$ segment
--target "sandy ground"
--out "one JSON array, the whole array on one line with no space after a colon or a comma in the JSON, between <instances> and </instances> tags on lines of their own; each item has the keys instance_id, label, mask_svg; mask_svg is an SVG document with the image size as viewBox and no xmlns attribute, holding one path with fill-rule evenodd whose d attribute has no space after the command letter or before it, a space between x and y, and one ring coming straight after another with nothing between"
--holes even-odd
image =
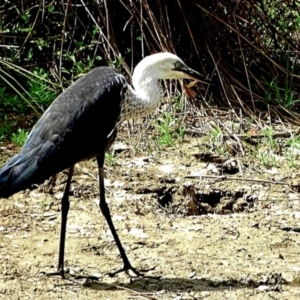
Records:
<instances>
[{"instance_id":1,"label":"sandy ground","mask_svg":"<svg viewBox=\"0 0 300 300\"><path fill-rule=\"evenodd\" d=\"M114 146L115 152L113 159L109 158L106 166L106 178L107 198L116 228L131 262L137 269L156 268L146 274L157 278L132 278L124 272L112 278L105 274L121 267L122 261L104 218L99 211L99 202L96 161L92 160L78 164L75 171L70 199L71 205L68 222L66 248L66 265L72 273L100 276L98 281L43 276L42 272L54 271L56 267L60 226L60 202L66 174L57 176L55 185L50 187L49 183L31 191L21 192L6 200L0 202L1 219L0 224L0 299L181 299L300 299L300 223L300 198L298 184L300 177L299 169L279 166L267 168L255 161L254 157L242 158L211 154L215 152L198 146L204 143L200 138L188 136L176 147L135 153L122 135ZM3 146L1 154L2 163L13 151ZM145 140L153 138L146 135Z\"/></svg>"}]
</instances>

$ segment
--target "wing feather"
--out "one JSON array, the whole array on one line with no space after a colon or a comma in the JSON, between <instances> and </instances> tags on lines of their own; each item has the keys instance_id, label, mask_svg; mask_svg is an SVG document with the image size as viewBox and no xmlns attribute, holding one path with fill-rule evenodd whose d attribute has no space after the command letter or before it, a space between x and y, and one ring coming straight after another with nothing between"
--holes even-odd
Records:
<instances>
[{"instance_id":1,"label":"wing feather","mask_svg":"<svg viewBox=\"0 0 300 300\"><path fill-rule=\"evenodd\" d=\"M42 182L49 177L69 167L86 158L96 156L107 148L115 134L110 135L115 129L120 118L121 108L127 86L126 79L112 68L106 67L100 67L94 69L79 79L58 96L32 129L21 152L8 161L0 170L0 197L7 197L33 184Z\"/></svg>"}]
</instances>

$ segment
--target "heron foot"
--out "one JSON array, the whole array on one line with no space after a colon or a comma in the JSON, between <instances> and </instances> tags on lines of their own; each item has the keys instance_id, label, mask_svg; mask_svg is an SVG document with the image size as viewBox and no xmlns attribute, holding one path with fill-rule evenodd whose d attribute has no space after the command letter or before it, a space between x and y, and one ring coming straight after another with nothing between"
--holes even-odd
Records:
<instances>
[{"instance_id":1,"label":"heron foot","mask_svg":"<svg viewBox=\"0 0 300 300\"><path fill-rule=\"evenodd\" d=\"M138 270L129 264L125 264L121 269L106 274L110 276L111 277L113 277L119 273L124 272L130 276L131 277L136 277L147 278L158 279L162 276L150 276L142 274L152 270L153 270L156 268L155 266L148 269L144 269ZM133 276L128 272L130 271L136 276Z\"/></svg>"},{"instance_id":2,"label":"heron foot","mask_svg":"<svg viewBox=\"0 0 300 300\"><path fill-rule=\"evenodd\" d=\"M63 279L74 279L81 280L79 279L92 280L99 280L100 278L101 277L90 275L92 276L87 275L79 274L74 271L71 271L70 268L65 268L67 269L59 269L58 271L54 272L41 272L38 274L43 275L49 277L55 276L59 276Z\"/></svg>"},{"instance_id":3,"label":"heron foot","mask_svg":"<svg viewBox=\"0 0 300 300\"><path fill-rule=\"evenodd\" d=\"M68 269L64 270L63 269L59 269L55 272L40 272L41 275L44 275L48 277L56 276L60 276L61 278L65 278L65 274L68 274L69 270Z\"/></svg>"}]
</instances>

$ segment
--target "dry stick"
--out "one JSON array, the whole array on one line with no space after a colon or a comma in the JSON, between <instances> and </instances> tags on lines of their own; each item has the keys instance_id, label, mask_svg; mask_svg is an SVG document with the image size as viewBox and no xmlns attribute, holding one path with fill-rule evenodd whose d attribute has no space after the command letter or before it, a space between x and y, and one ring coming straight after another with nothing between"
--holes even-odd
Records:
<instances>
[{"instance_id":1,"label":"dry stick","mask_svg":"<svg viewBox=\"0 0 300 300\"><path fill-rule=\"evenodd\" d=\"M214 74L221 59L220 59L216 62L214 62L214 67L211 73L211 76L209 78L211 81L213 77L213 73ZM207 96L209 89L210 85L207 85L204 95L203 99L206 103L206 100L205 100ZM208 45L206 45L208 51L211 57L213 57L213 56L210 50Z\"/></svg>"},{"instance_id":2,"label":"dry stick","mask_svg":"<svg viewBox=\"0 0 300 300\"><path fill-rule=\"evenodd\" d=\"M250 93L251 100L252 102L252 106L255 114L256 110L256 108L254 103L253 94L252 96L252 91L249 78L248 69L245 62L245 56L244 58L243 48L241 44L240 36L238 33L237 36L241 52L243 63L245 71L247 82ZM236 27L237 27L236 20L235 16L233 16Z\"/></svg>"},{"instance_id":3,"label":"dry stick","mask_svg":"<svg viewBox=\"0 0 300 300\"><path fill-rule=\"evenodd\" d=\"M242 154L242 156L245 156L245 152L244 152L242 144L240 140L236 134L234 134L233 137L235 139L238 144L240 148L240 150Z\"/></svg>"},{"instance_id":4,"label":"dry stick","mask_svg":"<svg viewBox=\"0 0 300 300\"><path fill-rule=\"evenodd\" d=\"M204 8L197 4L194 4L204 11L209 15L210 15L214 18L220 22L221 22L226 26L238 34L240 38L241 38L247 42L252 48L257 50L260 54L264 56L275 66L281 70L286 74L289 72L283 67L278 64L273 60L272 60L270 56L266 54L269 51L265 51L265 49L262 44L258 47L250 42L250 41L233 27L228 24L217 16L216 16L212 13L204 9ZM294 117L294 119L293 121L298 123L299 124L300 123L295 120L296 115L289 111L288 114ZM256 80L257 84L262 88L263 88L259 81L257 80ZM298 77L298 75L292 74L290 75L293 77ZM287 40L283 37L282 36L283 40ZM253 78L256 79L254 76Z\"/></svg>"},{"instance_id":5,"label":"dry stick","mask_svg":"<svg viewBox=\"0 0 300 300\"><path fill-rule=\"evenodd\" d=\"M291 134L291 138L292 136L292 134L298 134L300 133L300 129L299 128L295 131L294 132L291 128L291 124L286 122L283 122L281 118L280 119L278 115L277 114L278 120L283 128L286 129L283 131L288 132L292 133ZM276 112L275 113L276 115Z\"/></svg>"},{"instance_id":6,"label":"dry stick","mask_svg":"<svg viewBox=\"0 0 300 300\"><path fill-rule=\"evenodd\" d=\"M141 22L140 22L141 38L141 56L144 57L144 38L143 23L143 11L142 0L140 0L140 16Z\"/></svg>"},{"instance_id":7,"label":"dry stick","mask_svg":"<svg viewBox=\"0 0 300 300\"><path fill-rule=\"evenodd\" d=\"M245 42L253 47L256 51L262 55L275 66L280 70L285 73L286 73L286 69L274 60L269 56L262 51L262 50L252 43L251 42L248 38L236 30L237 29L227 23L222 19L208 10L203 7L199 4L198 3L194 3L194 5L198 7L208 15L215 19L234 32L236 32ZM298 75L293 75L293 77L298 78L300 78L300 76Z\"/></svg>"},{"instance_id":8,"label":"dry stick","mask_svg":"<svg viewBox=\"0 0 300 300\"><path fill-rule=\"evenodd\" d=\"M299 49L297 48L287 40L286 35L287 34L284 34L280 33L285 31L278 30L272 25L268 18L266 18L262 11L257 9L255 6L256 3L252 1L248 1L246 0L245 2L246 5L253 8L255 13L259 17L261 21L267 25L269 29L276 31L277 39L278 40L280 39L290 46L293 46L293 49L296 51ZM264 45L263 50L264 51L267 53L269 51L266 51L266 47ZM262 42L261 44L263 44Z\"/></svg>"},{"instance_id":9,"label":"dry stick","mask_svg":"<svg viewBox=\"0 0 300 300\"><path fill-rule=\"evenodd\" d=\"M292 111L287 110L286 108L281 105L280 104L280 109L284 111L284 112L288 114L286 115L291 115L294 119L292 121L293 123L298 125L299 127L300 123L300 122L295 119L296 117L295 113ZM286 117L284 117L284 115L280 112L282 111L278 111L272 107L271 106L271 111L278 117L279 117L278 114L280 114L280 117L285 119L286 121Z\"/></svg>"},{"instance_id":10,"label":"dry stick","mask_svg":"<svg viewBox=\"0 0 300 300\"><path fill-rule=\"evenodd\" d=\"M211 245L216 243L222 239L224 238L224 236L230 232L232 232L232 230L227 229L221 236L212 242L210 243L205 244L197 248L196 248L195 252L196 251L200 249L204 249L203 248ZM234 226L234 228L237 232L238 233L236 238L237 240L240 236L240 233ZM231 226L233 227L232 224Z\"/></svg>"},{"instance_id":11,"label":"dry stick","mask_svg":"<svg viewBox=\"0 0 300 300\"><path fill-rule=\"evenodd\" d=\"M123 28L123 32L127 30L126 29L129 23L131 22L134 17L132 14L126 22ZM132 45L131 48L132 49L133 49Z\"/></svg>"},{"instance_id":12,"label":"dry stick","mask_svg":"<svg viewBox=\"0 0 300 300\"><path fill-rule=\"evenodd\" d=\"M19 48L17 53L16 53L15 57L18 57L23 48L25 44L29 38L31 34L34 29L35 26L40 12L40 7L37 13L30 29L23 43ZM32 9L36 7L41 5L36 5L31 8Z\"/></svg>"},{"instance_id":13,"label":"dry stick","mask_svg":"<svg viewBox=\"0 0 300 300\"><path fill-rule=\"evenodd\" d=\"M280 230L286 231L291 232L289 231L296 232L300 232L300 228L298 227L285 227L281 228L277 228Z\"/></svg>"},{"instance_id":14,"label":"dry stick","mask_svg":"<svg viewBox=\"0 0 300 300\"><path fill-rule=\"evenodd\" d=\"M249 112L244 106L234 87L235 86L231 85L230 86L238 101L242 109L247 116L249 113Z\"/></svg>"},{"instance_id":15,"label":"dry stick","mask_svg":"<svg viewBox=\"0 0 300 300\"><path fill-rule=\"evenodd\" d=\"M82 26L85 30L84 37L83 36L82 41L88 33L88 29L85 25L84 21L82 21L78 15L78 7L74 5L71 4L70 9L76 17L74 19L74 23L72 33L72 43L74 43L76 44L74 40L75 40L74 35L75 37L76 30L80 23ZM92 65L94 65L94 62L97 55L99 46L101 42L100 43L101 38L101 34L100 31L97 39L97 43L96 41L95 46L93 49L93 53L94 53L91 60L92 61ZM70 51L71 46L71 42L68 47L66 52ZM98 11L100 11L98 5ZM101 14L100 12L100 16L101 18ZM72 78L74 75L73 73ZM75 8L75 9L73 8L74 6ZM104 20L103 23L105 23Z\"/></svg>"},{"instance_id":16,"label":"dry stick","mask_svg":"<svg viewBox=\"0 0 300 300\"><path fill-rule=\"evenodd\" d=\"M146 27L147 28L150 35L153 39L153 40L157 45L158 47L162 48L159 41L157 40L153 31L153 28L155 28L155 23L149 14L148 10L151 8L147 7L145 9L146 14L147 12L149 17L149 18L152 22L152 27L151 24L149 25L148 21L144 18L143 22ZM119 0L120 2L125 8L135 19L138 23L140 26L140 11L133 2L129 3L131 4L131 9L128 8L125 3L121 0ZM145 41L148 44L148 40L146 38ZM148 46L148 48L150 48L149 45Z\"/></svg>"},{"instance_id":17,"label":"dry stick","mask_svg":"<svg viewBox=\"0 0 300 300\"><path fill-rule=\"evenodd\" d=\"M103 5L97 5L99 18L98 17L98 22L99 24L103 23L103 26L102 31L99 31L98 43L101 39L103 40L103 33L105 29L106 31L106 39L111 43L111 47L107 48L106 47L103 42L103 46L106 57L111 61L112 60L111 51L113 55L116 59L117 55L114 53L118 52L118 47L115 40L114 32L111 25L110 26L111 22L109 11L107 4L107 0L103 0ZM125 68L125 63L122 62L125 70L127 71L126 66ZM104 12L103 14L103 10L104 8Z\"/></svg>"},{"instance_id":18,"label":"dry stick","mask_svg":"<svg viewBox=\"0 0 300 300\"><path fill-rule=\"evenodd\" d=\"M128 142L130 145L131 149L135 149L134 148L138 149L138 148L142 143L142 139L144 135L148 130L151 124L151 121L147 115L144 119L146 121L143 124L143 126L139 126L139 132L137 136L136 134L137 142L135 142L135 147L132 145L130 137L130 133Z\"/></svg>"},{"instance_id":19,"label":"dry stick","mask_svg":"<svg viewBox=\"0 0 300 300\"><path fill-rule=\"evenodd\" d=\"M238 119L238 116L233 108L228 96L226 89L224 85L224 80L219 70L218 65L215 60L209 48L207 47L209 49L207 49L210 55L215 66L215 69L220 80L221 86L226 99L229 107L230 107L232 111L236 116Z\"/></svg>"},{"instance_id":20,"label":"dry stick","mask_svg":"<svg viewBox=\"0 0 300 300\"><path fill-rule=\"evenodd\" d=\"M104 34L102 29L96 21L92 14L83 0L80 0L83 6L90 17L92 21L93 21L95 25L98 29L101 35L102 35L102 39L106 42L109 47L113 52L116 57L118 56L115 52L112 46L109 42L109 41ZM103 47L105 50L105 52L109 54L109 53L106 48L105 44L103 42Z\"/></svg>"},{"instance_id":21,"label":"dry stick","mask_svg":"<svg viewBox=\"0 0 300 300\"><path fill-rule=\"evenodd\" d=\"M135 2L131 2L131 5L135 13L135 18L140 26L141 26L140 22L144 22L144 24L148 30L148 31L151 37L152 35L153 40L161 50L162 48L160 38L156 30L157 25L152 15L151 16L151 11L149 7L148 7L145 2L145 13L147 13L148 17L152 24L149 25L150 21L148 24L147 18L144 18L142 21L140 18L140 11L134 3ZM131 14L134 14L132 13L134 12L130 11ZM157 35L158 39L157 41L156 37ZM145 41L147 44L147 39ZM121 0L119 1L123 2ZM155 30L155 34L154 32Z\"/></svg>"},{"instance_id":22,"label":"dry stick","mask_svg":"<svg viewBox=\"0 0 300 300\"><path fill-rule=\"evenodd\" d=\"M147 2L144 2L145 10L146 13L148 13L148 16L152 23L154 31L155 31L157 38L159 42L161 51L169 50L168 49L167 40L163 33L155 16L153 12L150 8ZM146 24L147 26L147 22L145 22L145 18L144 21Z\"/></svg>"},{"instance_id":23,"label":"dry stick","mask_svg":"<svg viewBox=\"0 0 300 300\"><path fill-rule=\"evenodd\" d=\"M78 28L77 26L79 21L78 20L77 7L75 7L75 11L72 6L72 4L70 8L71 10L74 14L75 16L74 20L73 29L70 29L70 33L71 33L70 35L71 41L67 49L66 53L68 53L69 52L71 47L71 43L76 44L75 41L75 37L76 29ZM96 55L95 53L93 57L97 56ZM73 82L73 77L72 80Z\"/></svg>"},{"instance_id":24,"label":"dry stick","mask_svg":"<svg viewBox=\"0 0 300 300\"><path fill-rule=\"evenodd\" d=\"M86 5L83 0L80 0L80 1L88 14L98 29L102 37L103 41L105 41L110 50L111 50L115 57L118 57L118 55L113 47L105 35L102 29L99 25L98 23L93 16L93 15ZM126 61L122 60L122 64L124 68L125 71L129 74L131 74L128 65L124 62ZM105 43L103 43L103 48L104 48L106 53L109 53L106 46L105 47Z\"/></svg>"},{"instance_id":25,"label":"dry stick","mask_svg":"<svg viewBox=\"0 0 300 300\"><path fill-rule=\"evenodd\" d=\"M225 175L218 176L210 175L188 175L184 177L187 178L200 178L198 179L204 178L208 178L226 180L239 180L253 182L267 183L279 185L289 185L288 183L278 182L265 180L255 179L246 178L236 177L228 177Z\"/></svg>"},{"instance_id":26,"label":"dry stick","mask_svg":"<svg viewBox=\"0 0 300 300\"><path fill-rule=\"evenodd\" d=\"M129 298L138 298L138 297L142 299L153 300L158 300L155 298L146 296L146 293L144 293L138 292L129 288L128 288L121 286L115 285L113 286L119 289L131 292L137 294L137 296L132 296ZM151 295L154 293L150 293Z\"/></svg>"},{"instance_id":27,"label":"dry stick","mask_svg":"<svg viewBox=\"0 0 300 300\"><path fill-rule=\"evenodd\" d=\"M98 51L98 49L101 47L99 46L101 42L100 43L101 39L101 33L99 32L97 39L97 41L94 48L93 63L97 55Z\"/></svg>"},{"instance_id":28,"label":"dry stick","mask_svg":"<svg viewBox=\"0 0 300 300\"><path fill-rule=\"evenodd\" d=\"M133 19L133 16L131 16L130 20L128 20L129 23L129 21L132 23L130 24L131 44L131 74L133 74L134 68L134 22L131 22L132 17ZM125 31L125 27L124 30L122 31Z\"/></svg>"},{"instance_id":29,"label":"dry stick","mask_svg":"<svg viewBox=\"0 0 300 300\"><path fill-rule=\"evenodd\" d=\"M62 72L62 63L63 51L63 47L65 40L65 32L67 19L67 15L69 6L69 0L66 4L65 14L64 15L63 26L61 36L61 46L60 50L59 67L59 80L61 84L62 82L62 76L61 78Z\"/></svg>"},{"instance_id":30,"label":"dry stick","mask_svg":"<svg viewBox=\"0 0 300 300\"><path fill-rule=\"evenodd\" d=\"M194 46L194 48L196 52L198 57L200 56L198 50L197 44L192 33L191 27L189 26L189 22L186 17L184 13L184 10L182 8L181 1L179 0L177 0L179 8L180 8L182 15L186 24L186 26L188 30L190 37Z\"/></svg>"},{"instance_id":31,"label":"dry stick","mask_svg":"<svg viewBox=\"0 0 300 300\"><path fill-rule=\"evenodd\" d=\"M129 8L120 0L121 3L127 11L131 14L129 18L125 24L123 28L123 32L125 32L128 25L129 24L130 24L130 28L131 44L131 60L130 73L128 74L131 78L131 74L133 73L134 67L134 16Z\"/></svg>"},{"instance_id":32,"label":"dry stick","mask_svg":"<svg viewBox=\"0 0 300 300\"><path fill-rule=\"evenodd\" d=\"M240 147L240 151L242 152L242 156L246 155L245 154L241 143L240 140L236 134L232 134L232 136L237 142ZM231 134L230 130L229 130L221 119L219 121L223 126L223 128L229 133L227 134ZM235 112L235 116L238 117L236 113ZM224 136L223 133L222 136Z\"/></svg>"},{"instance_id":33,"label":"dry stick","mask_svg":"<svg viewBox=\"0 0 300 300\"><path fill-rule=\"evenodd\" d=\"M222 134L223 137L226 137L235 138L235 137L248 139L249 138L262 138L267 136L264 134L256 134L252 135L248 134ZM293 134L299 134L299 130L293 130L289 132L278 132L271 135L273 137L271 138L286 137L290 137L292 133ZM207 134L203 132L199 130L199 131L195 129L186 129L185 132L188 133L201 135L205 135Z\"/></svg>"},{"instance_id":34,"label":"dry stick","mask_svg":"<svg viewBox=\"0 0 300 300\"><path fill-rule=\"evenodd\" d=\"M99 24L103 23L102 30L99 30L99 35L98 40L102 45L103 51L101 52L104 52L108 60L112 61L111 52L112 52L114 57L117 58L118 56L115 51L118 51L118 47L116 47L115 43L113 46L112 44L113 42L110 36L109 31L110 33L109 26L109 15L106 9L107 9L106 0L103 1L105 2L103 6L105 11L103 15L101 8L98 5L99 18L100 16ZM106 30L106 35L104 34L104 30ZM108 47L106 46L105 42L107 43Z\"/></svg>"},{"instance_id":35,"label":"dry stick","mask_svg":"<svg viewBox=\"0 0 300 300\"><path fill-rule=\"evenodd\" d=\"M110 33L109 18L109 12L107 6L107 2L106 0L102 1L104 2L104 7L106 15L106 24L107 38L110 42L111 39Z\"/></svg>"},{"instance_id":36,"label":"dry stick","mask_svg":"<svg viewBox=\"0 0 300 300\"><path fill-rule=\"evenodd\" d=\"M40 114L36 109L24 96L19 90L16 90L12 83L7 79L5 78L8 77L17 85L22 89L24 93L28 95L28 98L32 98L31 97L29 94L21 84L16 79L16 78L11 75L0 68L0 72L1 72L6 75L6 77L2 77L0 74L0 78L9 86L13 89L15 89L16 93L19 94L20 97L32 108L34 112L38 115ZM43 109L38 105L41 110Z\"/></svg>"},{"instance_id":37,"label":"dry stick","mask_svg":"<svg viewBox=\"0 0 300 300\"><path fill-rule=\"evenodd\" d=\"M144 295L139 295L137 296L129 296L130 299L137 299L152 300L157 300L157 298L142 296Z\"/></svg>"},{"instance_id":38,"label":"dry stick","mask_svg":"<svg viewBox=\"0 0 300 300\"><path fill-rule=\"evenodd\" d=\"M215 61L213 56L208 46L207 45L207 49L213 61L214 65L214 71L215 69L220 80L222 88L226 96L227 100L228 100L224 85L223 86L223 82L218 68L218 64L220 60L220 58L218 62ZM214 110L211 110L211 111L216 118L216 113L215 115ZM205 102L205 99L204 100Z\"/></svg>"},{"instance_id":39,"label":"dry stick","mask_svg":"<svg viewBox=\"0 0 300 300\"><path fill-rule=\"evenodd\" d=\"M175 48L173 43L173 39L171 27L169 18L168 7L168 6L165 2L165 9L167 21L168 33L170 35L166 37L169 39L170 43L170 47L171 51L175 53Z\"/></svg>"}]
</instances>

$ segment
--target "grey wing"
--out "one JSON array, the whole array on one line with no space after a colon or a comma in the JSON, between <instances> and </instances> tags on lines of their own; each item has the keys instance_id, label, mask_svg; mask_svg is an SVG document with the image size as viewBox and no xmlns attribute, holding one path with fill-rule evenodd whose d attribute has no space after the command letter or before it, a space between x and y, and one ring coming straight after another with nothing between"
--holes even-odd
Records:
<instances>
[{"instance_id":1,"label":"grey wing","mask_svg":"<svg viewBox=\"0 0 300 300\"><path fill-rule=\"evenodd\" d=\"M113 135L111 134L115 129L120 117L122 103L126 92L127 84L124 77L111 68L105 67L100 67L94 69L75 82L60 95L45 112L33 128L21 152L12 158L0 171L0 197L8 197L34 183L38 183L86 158L95 156L104 151Z\"/></svg>"}]
</instances>

